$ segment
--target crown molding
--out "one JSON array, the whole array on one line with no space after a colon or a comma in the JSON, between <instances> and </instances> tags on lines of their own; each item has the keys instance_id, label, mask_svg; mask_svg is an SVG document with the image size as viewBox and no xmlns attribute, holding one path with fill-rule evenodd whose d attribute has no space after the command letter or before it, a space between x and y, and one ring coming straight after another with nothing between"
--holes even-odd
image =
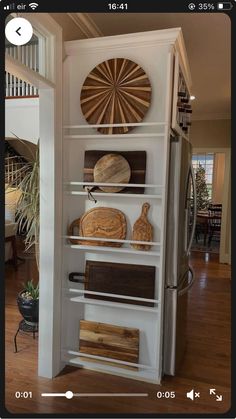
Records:
<instances>
[{"instance_id":1,"label":"crown molding","mask_svg":"<svg viewBox=\"0 0 236 419\"><path fill-rule=\"evenodd\" d=\"M67 14L79 28L80 30L86 38L90 38L103 36L103 34L99 27L98 27L90 16L86 13L67 13Z\"/></svg>"},{"instance_id":2,"label":"crown molding","mask_svg":"<svg viewBox=\"0 0 236 419\"><path fill-rule=\"evenodd\" d=\"M104 50L104 48L113 50L116 49L122 49L126 47L139 47L154 46L158 44L166 45L167 44L174 45L178 37L181 30L180 28L171 28L173 29L168 29L153 31L149 31L117 35L98 37L91 39L82 39L71 41L66 41L65 44L66 51L68 55L75 55L84 53L88 54L88 47L92 54L92 50Z\"/></svg>"}]
</instances>

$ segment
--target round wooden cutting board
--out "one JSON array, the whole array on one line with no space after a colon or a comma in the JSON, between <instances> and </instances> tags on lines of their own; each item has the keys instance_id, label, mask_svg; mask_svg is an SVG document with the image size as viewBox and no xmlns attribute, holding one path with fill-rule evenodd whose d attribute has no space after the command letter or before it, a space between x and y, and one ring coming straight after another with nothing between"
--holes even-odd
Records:
<instances>
[{"instance_id":1,"label":"round wooden cutting board","mask_svg":"<svg viewBox=\"0 0 236 419\"><path fill-rule=\"evenodd\" d=\"M82 111L86 120L91 124L115 124L136 123L142 121L150 105L151 97L151 87L149 79L144 70L137 63L125 58L114 58L103 62L98 65L90 72L85 80L81 90L80 102ZM131 125L130 126L117 127L97 128L102 134L122 134L134 129Z\"/></svg>"},{"instance_id":2,"label":"round wooden cutting board","mask_svg":"<svg viewBox=\"0 0 236 419\"><path fill-rule=\"evenodd\" d=\"M119 239L124 240L126 236L126 230L127 228L125 215L121 211L114 208L104 207L98 207L87 211L80 219L80 236L87 237L95 237L111 239ZM83 244L95 246L121 247L122 243L111 242L95 241L83 241Z\"/></svg>"},{"instance_id":3,"label":"round wooden cutting board","mask_svg":"<svg viewBox=\"0 0 236 419\"><path fill-rule=\"evenodd\" d=\"M122 156L118 154L106 154L98 160L94 167L94 182L99 183L128 183L130 179L131 175L131 169L126 159ZM100 189L105 192L119 192L126 187L123 187L99 186L99 190Z\"/></svg>"}]
</instances>

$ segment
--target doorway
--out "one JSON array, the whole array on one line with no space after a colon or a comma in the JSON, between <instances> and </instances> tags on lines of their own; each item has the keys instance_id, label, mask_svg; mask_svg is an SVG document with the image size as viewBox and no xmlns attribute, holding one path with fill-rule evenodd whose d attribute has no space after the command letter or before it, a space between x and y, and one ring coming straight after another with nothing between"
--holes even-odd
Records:
<instances>
[{"instance_id":1,"label":"doorway","mask_svg":"<svg viewBox=\"0 0 236 419\"><path fill-rule=\"evenodd\" d=\"M229 177L230 167L230 150L221 148L223 149L193 149L192 162L196 180L197 198L197 214L195 234L191 251L197 251L219 255L220 262L225 263L230 263L229 237L230 213L229 203L230 197Z\"/></svg>"}]
</instances>

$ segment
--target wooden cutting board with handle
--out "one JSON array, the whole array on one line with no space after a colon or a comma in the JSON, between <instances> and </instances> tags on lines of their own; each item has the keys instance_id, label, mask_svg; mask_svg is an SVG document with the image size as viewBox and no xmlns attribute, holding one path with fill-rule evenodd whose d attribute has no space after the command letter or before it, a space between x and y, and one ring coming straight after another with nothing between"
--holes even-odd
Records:
<instances>
[{"instance_id":1,"label":"wooden cutting board with handle","mask_svg":"<svg viewBox=\"0 0 236 419\"><path fill-rule=\"evenodd\" d=\"M118 326L110 324L91 321L82 320L80 321L79 342L79 351L88 354L131 362L135 363L139 363L139 329Z\"/></svg>"},{"instance_id":2,"label":"wooden cutting board with handle","mask_svg":"<svg viewBox=\"0 0 236 419\"><path fill-rule=\"evenodd\" d=\"M79 235L80 219L81 218L78 218L73 221L68 228L68 236L77 236ZM81 244L81 240L77 239L69 239L69 242L73 244Z\"/></svg>"},{"instance_id":3,"label":"wooden cutting board with handle","mask_svg":"<svg viewBox=\"0 0 236 419\"><path fill-rule=\"evenodd\" d=\"M147 218L148 212L150 207L150 203L144 203L142 207L141 215L140 216L135 223L133 227L133 231L132 240L139 241L153 241L153 228ZM136 244L132 244L132 247L139 250L148 250L152 247L150 245Z\"/></svg>"},{"instance_id":4,"label":"wooden cutting board with handle","mask_svg":"<svg viewBox=\"0 0 236 419\"><path fill-rule=\"evenodd\" d=\"M125 158L119 154L111 153L105 155L99 159L96 163L94 167L94 182L99 183L129 183L131 175L131 170L129 164ZM124 189L124 187L100 186L98 188L105 192L112 192L110 193L118 192Z\"/></svg>"},{"instance_id":5,"label":"wooden cutting board with handle","mask_svg":"<svg viewBox=\"0 0 236 419\"><path fill-rule=\"evenodd\" d=\"M119 239L124 240L126 236L126 232L127 228L125 215L121 211L114 208L102 207L97 207L89 210L80 218L79 235L86 237L97 237L111 239ZM87 241L83 240L83 244L86 245L116 247L121 247L122 243L111 242L95 241Z\"/></svg>"},{"instance_id":6,"label":"wooden cutting board with handle","mask_svg":"<svg viewBox=\"0 0 236 419\"><path fill-rule=\"evenodd\" d=\"M83 178L84 182L94 182L94 169L98 161L104 156L108 154L117 154L125 158L129 165L131 172L129 183L136 184L145 184L146 170L146 151L122 151L100 150L86 150L84 156L84 176ZM144 193L144 187L130 187L128 186L120 191L123 193ZM101 189L96 186L92 189L96 191Z\"/></svg>"},{"instance_id":7,"label":"wooden cutting board with handle","mask_svg":"<svg viewBox=\"0 0 236 419\"><path fill-rule=\"evenodd\" d=\"M113 294L151 299L155 299L155 266L151 266L128 264L105 262L86 260L86 266L85 273L70 272L69 277L70 281L84 284L84 290ZM130 304L149 306L153 307L155 303L149 302L138 301L127 299L95 295L85 293L85 297L94 299L118 302Z\"/></svg>"}]
</instances>

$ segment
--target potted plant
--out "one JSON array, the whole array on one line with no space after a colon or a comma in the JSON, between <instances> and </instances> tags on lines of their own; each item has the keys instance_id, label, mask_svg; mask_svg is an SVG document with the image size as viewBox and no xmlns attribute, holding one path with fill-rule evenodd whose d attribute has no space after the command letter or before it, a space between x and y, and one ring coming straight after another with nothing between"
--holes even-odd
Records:
<instances>
[{"instance_id":1,"label":"potted plant","mask_svg":"<svg viewBox=\"0 0 236 419\"><path fill-rule=\"evenodd\" d=\"M19 185L19 189L21 190L21 195L17 203L16 214L16 221L18 225L19 231L26 231L25 236L25 250L29 250L33 245L35 248L35 254L37 266L39 267L39 142L36 149L35 159L31 161L31 170L28 171Z\"/></svg>"},{"instance_id":2,"label":"potted plant","mask_svg":"<svg viewBox=\"0 0 236 419\"><path fill-rule=\"evenodd\" d=\"M14 145L17 144L21 147L19 151L27 156L27 163L24 163L20 168L15 170L12 177L15 181L19 176L20 180L12 185L9 183L8 187L13 186L21 192L20 196L17 202L16 209L16 221L19 232L23 232L25 236L25 251L29 250L34 245L37 266L39 269L39 194L39 140L37 144L33 144L21 139L14 134L16 138Z\"/></svg>"},{"instance_id":3,"label":"potted plant","mask_svg":"<svg viewBox=\"0 0 236 419\"><path fill-rule=\"evenodd\" d=\"M25 160L12 174L13 185L9 182L8 187L14 186L14 188L20 191L20 196L16 205L16 217L15 221L17 224L19 232L24 234L25 251L28 251L33 245L35 250L35 256L38 269L39 267L39 142L35 144L29 142L21 139L14 134L17 139L11 139L14 148L18 149L18 155L24 156ZM24 289L18 294L17 299L18 308L26 323L32 326L36 325L38 323L39 311L39 285L34 285L33 280L25 282Z\"/></svg>"},{"instance_id":4,"label":"potted plant","mask_svg":"<svg viewBox=\"0 0 236 419\"><path fill-rule=\"evenodd\" d=\"M38 324L39 316L39 284L34 285L33 280L29 281L24 284L24 288L18 295L17 300L18 308L26 323L31 326L35 326Z\"/></svg>"}]
</instances>

